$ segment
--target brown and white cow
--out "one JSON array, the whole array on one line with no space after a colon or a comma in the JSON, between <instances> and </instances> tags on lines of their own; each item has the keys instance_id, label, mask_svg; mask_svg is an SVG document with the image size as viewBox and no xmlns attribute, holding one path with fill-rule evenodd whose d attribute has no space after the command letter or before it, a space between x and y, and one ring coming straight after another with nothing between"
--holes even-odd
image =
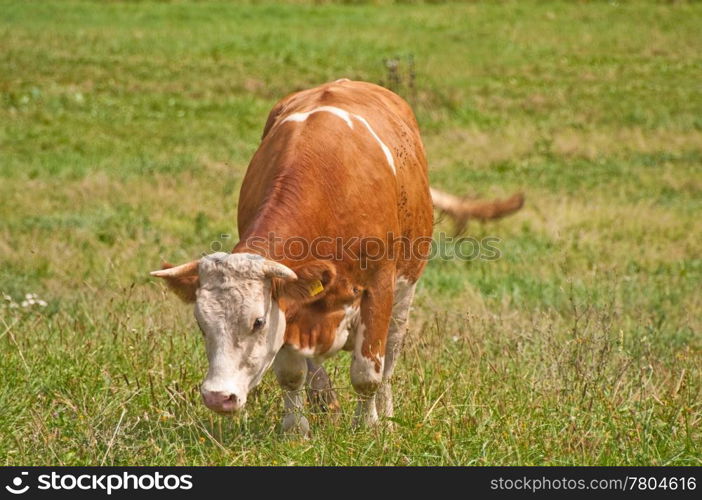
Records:
<instances>
[{"instance_id":1,"label":"brown and white cow","mask_svg":"<svg viewBox=\"0 0 702 500\"><path fill-rule=\"evenodd\" d=\"M284 393L284 430L309 431L309 423L300 413L308 358L319 362L343 349L352 351L351 382L359 398L356 414L356 423L374 424L379 416L392 416L393 406L390 382L403 341L415 287L425 267L432 232L433 214L424 149L413 112L405 101L387 89L372 84L343 79L288 96L276 104L268 116L261 143L249 165L241 189L238 212L239 242L230 254L216 253L188 263L150 273L163 279L182 299L195 303L195 316L204 336L210 366L200 392L207 407L222 413L241 410L251 389L257 385L271 364Z\"/></svg>"}]
</instances>

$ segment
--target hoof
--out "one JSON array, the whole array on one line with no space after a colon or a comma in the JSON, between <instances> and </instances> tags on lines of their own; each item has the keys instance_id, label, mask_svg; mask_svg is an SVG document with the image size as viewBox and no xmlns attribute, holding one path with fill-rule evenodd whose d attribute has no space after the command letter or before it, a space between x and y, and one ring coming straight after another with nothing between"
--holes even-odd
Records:
<instances>
[{"instance_id":1,"label":"hoof","mask_svg":"<svg viewBox=\"0 0 702 500\"><path fill-rule=\"evenodd\" d=\"M292 413L284 416L282 423L282 429L285 434L293 436L310 437L310 425L308 420L305 416L293 414Z\"/></svg>"},{"instance_id":2,"label":"hoof","mask_svg":"<svg viewBox=\"0 0 702 500\"><path fill-rule=\"evenodd\" d=\"M353 421L353 427L354 429L375 427L379 422L378 415L376 410L374 397L359 399Z\"/></svg>"},{"instance_id":3,"label":"hoof","mask_svg":"<svg viewBox=\"0 0 702 500\"><path fill-rule=\"evenodd\" d=\"M321 412L328 413L340 413L340 406L337 395L333 388L331 381L327 373L322 366L317 365L308 358L307 363L308 368L306 384L307 397L312 407Z\"/></svg>"}]
</instances>

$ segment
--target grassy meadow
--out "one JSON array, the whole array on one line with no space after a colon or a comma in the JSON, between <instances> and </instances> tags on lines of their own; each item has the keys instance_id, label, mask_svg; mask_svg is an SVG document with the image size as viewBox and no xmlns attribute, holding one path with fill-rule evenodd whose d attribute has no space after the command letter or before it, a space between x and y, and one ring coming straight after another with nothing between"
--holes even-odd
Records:
<instances>
[{"instance_id":1,"label":"grassy meadow","mask_svg":"<svg viewBox=\"0 0 702 500\"><path fill-rule=\"evenodd\" d=\"M702 465L702 4L681 2L485 2L446 4L271 4L220 2L30 2L0 0L0 292L0 465L116 465ZM205 349L190 310L147 274L164 258L177 263L235 242L238 189L272 103L287 93L342 77L383 83L396 89L415 109L429 157L432 185L457 194L496 198L522 189L528 198L523 211L496 223L469 225L470 236L499 238L499 260L433 260L420 284L406 347L397 371L395 428L350 430L353 402L345 353L326 363L342 399L343 413L336 423L315 414L311 440L286 439L280 435L281 398L270 373L239 418L215 416L202 405L197 390L206 369ZM399 75L389 72L387 59L399 59ZM444 219L436 231L452 229Z\"/></svg>"}]
</instances>

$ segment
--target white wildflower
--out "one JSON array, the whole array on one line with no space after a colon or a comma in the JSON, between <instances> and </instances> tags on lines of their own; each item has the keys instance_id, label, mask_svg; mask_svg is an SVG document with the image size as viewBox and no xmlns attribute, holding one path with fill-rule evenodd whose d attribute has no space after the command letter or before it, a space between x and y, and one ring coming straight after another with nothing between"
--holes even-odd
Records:
<instances>
[{"instance_id":1,"label":"white wildflower","mask_svg":"<svg viewBox=\"0 0 702 500\"><path fill-rule=\"evenodd\" d=\"M5 306L12 309L15 309L20 307L25 308L32 308L36 306L43 307L47 307L48 303L44 300L39 298L38 294L34 293L28 293L24 294L24 299L20 302L15 302L11 296L5 293L2 293L2 297L6 303Z\"/></svg>"}]
</instances>

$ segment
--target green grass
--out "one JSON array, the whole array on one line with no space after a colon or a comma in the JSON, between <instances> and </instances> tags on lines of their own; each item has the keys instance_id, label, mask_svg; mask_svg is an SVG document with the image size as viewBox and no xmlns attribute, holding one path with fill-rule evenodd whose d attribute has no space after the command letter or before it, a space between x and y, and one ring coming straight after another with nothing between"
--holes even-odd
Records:
<instances>
[{"instance_id":1,"label":"green grass","mask_svg":"<svg viewBox=\"0 0 702 500\"><path fill-rule=\"evenodd\" d=\"M46 307L0 307L0 464L399 464L606 464L702 465L702 224L699 214L702 207L702 4L681 2L514 2L423 5L288 5L193 2L0 2L0 290L16 301L33 292L49 303ZM411 329L396 379L396 429L350 430L353 399L345 353L326 364L341 394L344 412L338 424L316 417L311 441L289 440L279 434L281 403L273 377L269 375L239 418L215 417L200 404L197 389L206 367L205 351L190 311L147 275L164 258L179 262L208 251L223 234L234 234L238 188L272 103L289 92L340 77L388 82L384 59L412 54L416 64L416 88L397 87L416 110L430 160L432 184L455 193L498 197L522 188L528 201L521 213L494 224L469 226L472 237L498 237L502 257L495 261L432 261L419 287Z\"/></svg>"}]
</instances>

